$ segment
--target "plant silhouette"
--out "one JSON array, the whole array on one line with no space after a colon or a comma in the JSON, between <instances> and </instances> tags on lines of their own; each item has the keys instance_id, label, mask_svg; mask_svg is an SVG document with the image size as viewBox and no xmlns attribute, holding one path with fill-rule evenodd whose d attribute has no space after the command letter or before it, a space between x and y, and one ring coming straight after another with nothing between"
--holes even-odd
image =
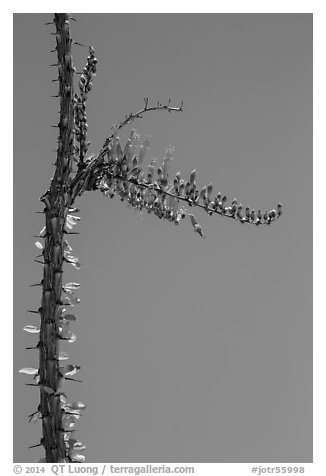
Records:
<instances>
[{"instance_id":1,"label":"plant silhouette","mask_svg":"<svg viewBox=\"0 0 326 476\"><path fill-rule=\"evenodd\" d=\"M75 201L88 190L99 190L107 199L117 197L135 210L145 211L178 226L188 215L193 230L202 238L206 237L196 217L186 207L201 208L210 216L215 214L232 219L242 224L261 225L270 225L282 215L282 204L278 204L276 209L256 211L244 206L235 199L228 203L227 196L220 193L213 195L213 183L198 187L196 170L192 170L189 178L183 180L179 171L172 179L168 171L173 158L173 146L167 147L161 166L154 159L145 167L145 161L151 138L147 137L142 141L134 128L123 146L118 135L121 129L131 124L146 113L159 110L171 113L183 111L183 102L179 107L172 106L170 99L165 105L159 102L151 104L148 98L144 98L144 105L138 112L129 114L119 123L113 126L111 133L105 140L97 155L87 155L89 143L86 105L89 92L92 90L97 64L94 48L90 46L86 65L79 74L74 68L72 58L72 45L77 43L70 36L70 22L74 20L69 13L56 13L51 23L55 28L57 62L51 66L57 67L59 88L57 96L60 102L60 117L58 125L57 156L54 175L48 190L39 198L44 205L45 225L37 236L36 246L40 253L35 260L43 265L43 277L41 282L31 286L42 286L42 305L36 310L28 311L40 315L40 327L29 325L24 326L24 331L40 335L38 344L28 349L39 349L39 368L22 368L19 372L32 376L35 382L26 384L38 387L40 392L40 403L36 411L29 416L30 421L42 420L42 437L39 443L29 447L44 446L46 456L39 462L85 462L83 451L86 447L77 439L72 437L75 424L86 404L80 402L69 402L64 390L65 380L78 381L74 376L80 369L79 365L65 364L70 355L60 351L60 341L74 342L76 338L69 325L77 318L65 308L78 304L80 300L74 293L81 285L75 282L63 283L62 278L64 262L78 269L80 265L79 259L73 255L68 236L77 233L72 231L80 219ZM79 75L78 92L74 91L74 78Z\"/></svg>"}]
</instances>

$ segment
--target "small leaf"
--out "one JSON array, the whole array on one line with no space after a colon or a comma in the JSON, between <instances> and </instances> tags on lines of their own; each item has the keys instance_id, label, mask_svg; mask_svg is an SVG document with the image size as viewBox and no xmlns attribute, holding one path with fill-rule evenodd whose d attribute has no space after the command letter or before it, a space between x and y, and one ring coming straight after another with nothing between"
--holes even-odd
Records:
<instances>
[{"instance_id":1,"label":"small leaf","mask_svg":"<svg viewBox=\"0 0 326 476\"><path fill-rule=\"evenodd\" d=\"M32 325L27 325L22 329L26 331L26 332L33 333L39 333L40 331L41 330L37 327Z\"/></svg>"},{"instance_id":2,"label":"small leaf","mask_svg":"<svg viewBox=\"0 0 326 476\"><path fill-rule=\"evenodd\" d=\"M86 406L83 402L77 401L79 402L73 402L68 404L69 408L79 410L83 410L87 407Z\"/></svg>"},{"instance_id":3,"label":"small leaf","mask_svg":"<svg viewBox=\"0 0 326 476\"><path fill-rule=\"evenodd\" d=\"M66 290L67 294L67 298L70 302L70 303L79 304L81 300L75 296L73 292L69 290ZM70 304L72 305L74 304Z\"/></svg>"},{"instance_id":4,"label":"small leaf","mask_svg":"<svg viewBox=\"0 0 326 476\"><path fill-rule=\"evenodd\" d=\"M60 352L59 355L58 360L67 360L69 359L69 355L65 352Z\"/></svg>"},{"instance_id":5,"label":"small leaf","mask_svg":"<svg viewBox=\"0 0 326 476\"><path fill-rule=\"evenodd\" d=\"M71 376L76 374L79 369L80 371L80 366L74 365L66 365L65 367L61 367L60 370L61 373L65 376Z\"/></svg>"},{"instance_id":6,"label":"small leaf","mask_svg":"<svg viewBox=\"0 0 326 476\"><path fill-rule=\"evenodd\" d=\"M62 407L64 409L65 413L71 415L75 415L76 418L80 418L80 411L78 410L70 409L69 406L66 405Z\"/></svg>"},{"instance_id":7,"label":"small leaf","mask_svg":"<svg viewBox=\"0 0 326 476\"><path fill-rule=\"evenodd\" d=\"M81 285L79 283L71 282L64 285L66 286L63 286L67 289L73 290L74 289L79 289Z\"/></svg>"},{"instance_id":8,"label":"small leaf","mask_svg":"<svg viewBox=\"0 0 326 476\"><path fill-rule=\"evenodd\" d=\"M84 451L86 448L86 446L82 444L78 445L70 446L69 450L69 454L73 455L78 454L80 453L78 452Z\"/></svg>"},{"instance_id":9,"label":"small leaf","mask_svg":"<svg viewBox=\"0 0 326 476\"><path fill-rule=\"evenodd\" d=\"M68 241L66 240L64 240L64 250L65 252L69 252L73 251L72 247L70 246Z\"/></svg>"},{"instance_id":10,"label":"small leaf","mask_svg":"<svg viewBox=\"0 0 326 476\"><path fill-rule=\"evenodd\" d=\"M36 240L35 245L39 250L43 250L44 246L38 241L37 242Z\"/></svg>"},{"instance_id":11,"label":"small leaf","mask_svg":"<svg viewBox=\"0 0 326 476\"><path fill-rule=\"evenodd\" d=\"M69 332L61 333L60 334L61 337L65 340L66 340L71 343L75 342L77 338L77 336L70 331Z\"/></svg>"},{"instance_id":12,"label":"small leaf","mask_svg":"<svg viewBox=\"0 0 326 476\"><path fill-rule=\"evenodd\" d=\"M67 441L66 441L68 445L68 446L73 447L76 445L77 447L79 444L82 445L82 442L74 438L70 438L68 437Z\"/></svg>"},{"instance_id":13,"label":"small leaf","mask_svg":"<svg viewBox=\"0 0 326 476\"><path fill-rule=\"evenodd\" d=\"M78 258L71 255L65 252L64 256L65 256L66 261L67 261L72 264L72 266L76 267L78 269L80 268L80 264Z\"/></svg>"},{"instance_id":14,"label":"small leaf","mask_svg":"<svg viewBox=\"0 0 326 476\"><path fill-rule=\"evenodd\" d=\"M64 415L62 419L62 423L65 430L69 430L72 429L75 424L75 420L72 415Z\"/></svg>"},{"instance_id":15,"label":"small leaf","mask_svg":"<svg viewBox=\"0 0 326 476\"><path fill-rule=\"evenodd\" d=\"M79 262L75 262L77 263L71 263L73 267L77 268L75 269L80 269L80 265L81 266Z\"/></svg>"},{"instance_id":16,"label":"small leaf","mask_svg":"<svg viewBox=\"0 0 326 476\"><path fill-rule=\"evenodd\" d=\"M66 218L66 222L67 220L70 224L74 225L78 224L77 223L80 219L80 217L68 214Z\"/></svg>"},{"instance_id":17,"label":"small leaf","mask_svg":"<svg viewBox=\"0 0 326 476\"><path fill-rule=\"evenodd\" d=\"M23 373L29 375L34 375L38 373L38 369L34 368L23 368L19 370L19 373Z\"/></svg>"},{"instance_id":18,"label":"small leaf","mask_svg":"<svg viewBox=\"0 0 326 476\"><path fill-rule=\"evenodd\" d=\"M75 316L72 314L66 314L62 316L61 319L72 321L76 321L76 316Z\"/></svg>"},{"instance_id":19,"label":"small leaf","mask_svg":"<svg viewBox=\"0 0 326 476\"><path fill-rule=\"evenodd\" d=\"M76 341L77 337L75 334L71 333L70 334L70 338L69 336L68 342L72 343Z\"/></svg>"},{"instance_id":20,"label":"small leaf","mask_svg":"<svg viewBox=\"0 0 326 476\"><path fill-rule=\"evenodd\" d=\"M77 454L73 456L72 461L75 462L84 462L85 460L85 456L80 454Z\"/></svg>"}]
</instances>

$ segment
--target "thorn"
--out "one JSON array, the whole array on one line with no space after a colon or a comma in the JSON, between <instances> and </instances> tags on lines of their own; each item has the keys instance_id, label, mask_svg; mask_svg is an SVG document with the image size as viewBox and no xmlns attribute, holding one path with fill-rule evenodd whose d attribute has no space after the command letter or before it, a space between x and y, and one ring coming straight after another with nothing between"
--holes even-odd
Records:
<instances>
[{"instance_id":1,"label":"thorn","mask_svg":"<svg viewBox=\"0 0 326 476\"><path fill-rule=\"evenodd\" d=\"M85 47L87 46L76 41L73 41L74 44L79 46L87 48Z\"/></svg>"},{"instance_id":2,"label":"thorn","mask_svg":"<svg viewBox=\"0 0 326 476\"><path fill-rule=\"evenodd\" d=\"M51 64L48 66L52 67L56 67L60 64L56 63L55 64ZM52 51L54 51L53 49Z\"/></svg>"},{"instance_id":3,"label":"thorn","mask_svg":"<svg viewBox=\"0 0 326 476\"><path fill-rule=\"evenodd\" d=\"M50 50L50 52L56 52L57 50L57 48L52 49L54 50Z\"/></svg>"},{"instance_id":4,"label":"thorn","mask_svg":"<svg viewBox=\"0 0 326 476\"><path fill-rule=\"evenodd\" d=\"M38 346L34 346L36 347L27 347L24 349L29 350L34 349L38 349Z\"/></svg>"},{"instance_id":5,"label":"thorn","mask_svg":"<svg viewBox=\"0 0 326 476\"><path fill-rule=\"evenodd\" d=\"M38 387L38 384L28 383L24 384L27 386L34 386Z\"/></svg>"},{"instance_id":6,"label":"thorn","mask_svg":"<svg viewBox=\"0 0 326 476\"><path fill-rule=\"evenodd\" d=\"M77 382L81 382L82 384L83 381L78 379L68 378L70 377L65 377L65 380L69 380Z\"/></svg>"},{"instance_id":7,"label":"thorn","mask_svg":"<svg viewBox=\"0 0 326 476\"><path fill-rule=\"evenodd\" d=\"M38 411L34 412L32 414L28 415L29 421L30 422L31 422L34 416L35 415L39 413Z\"/></svg>"},{"instance_id":8,"label":"thorn","mask_svg":"<svg viewBox=\"0 0 326 476\"><path fill-rule=\"evenodd\" d=\"M48 22L44 24L45 26L48 25L53 25L54 23L54 21L50 21L52 22Z\"/></svg>"},{"instance_id":9,"label":"thorn","mask_svg":"<svg viewBox=\"0 0 326 476\"><path fill-rule=\"evenodd\" d=\"M34 213L38 214L42 214L45 212L43 211L37 211Z\"/></svg>"},{"instance_id":10,"label":"thorn","mask_svg":"<svg viewBox=\"0 0 326 476\"><path fill-rule=\"evenodd\" d=\"M60 96L58 95L54 95L49 97L53 98L57 98Z\"/></svg>"},{"instance_id":11,"label":"thorn","mask_svg":"<svg viewBox=\"0 0 326 476\"><path fill-rule=\"evenodd\" d=\"M40 264L44 265L45 263L38 260L34 259L35 262Z\"/></svg>"},{"instance_id":12,"label":"thorn","mask_svg":"<svg viewBox=\"0 0 326 476\"><path fill-rule=\"evenodd\" d=\"M32 446L29 446L28 449L34 448L37 447L42 446L42 443L37 444Z\"/></svg>"},{"instance_id":13,"label":"thorn","mask_svg":"<svg viewBox=\"0 0 326 476\"><path fill-rule=\"evenodd\" d=\"M59 82L59 79L52 79L51 82Z\"/></svg>"},{"instance_id":14,"label":"thorn","mask_svg":"<svg viewBox=\"0 0 326 476\"><path fill-rule=\"evenodd\" d=\"M70 20L73 20L71 21L77 22L77 20L71 16L70 15Z\"/></svg>"},{"instance_id":15,"label":"thorn","mask_svg":"<svg viewBox=\"0 0 326 476\"><path fill-rule=\"evenodd\" d=\"M35 314L39 314L41 309L40 307L37 311L35 310L27 310L27 312Z\"/></svg>"},{"instance_id":16,"label":"thorn","mask_svg":"<svg viewBox=\"0 0 326 476\"><path fill-rule=\"evenodd\" d=\"M28 286L31 287L42 286L43 283L41 282L42 283L36 283Z\"/></svg>"}]
</instances>

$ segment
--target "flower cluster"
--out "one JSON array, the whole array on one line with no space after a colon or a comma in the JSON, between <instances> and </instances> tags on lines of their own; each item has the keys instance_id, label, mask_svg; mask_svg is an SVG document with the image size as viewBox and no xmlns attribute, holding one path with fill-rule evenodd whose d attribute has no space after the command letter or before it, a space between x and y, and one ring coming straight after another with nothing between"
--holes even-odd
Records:
<instances>
[{"instance_id":1,"label":"flower cluster","mask_svg":"<svg viewBox=\"0 0 326 476\"><path fill-rule=\"evenodd\" d=\"M195 232L204 237L202 230L195 217L184 208L179 207L180 201L186 203L189 207L196 206L204 209L210 216L216 213L233 219L241 223L249 223L257 225L264 224L270 224L282 214L282 205L278 204L277 209L263 211L259 209L258 211L245 207L234 198L231 203L227 204L227 197L219 192L214 197L212 182L199 189L196 183L196 170L192 170L188 180L182 180L179 171L171 181L169 174L170 165L173 159L174 150L170 145L166 150L164 158L161 166L157 164L157 160L153 159L147 167L147 171L143 169L143 162L151 139L147 137L139 148L139 135L133 130L123 149L115 132L109 145L105 159L97 174L96 187L106 196L110 198L117 196L134 208L140 210L146 209L148 213L153 213L161 219L165 219L178 225L183 218L188 214Z\"/></svg>"},{"instance_id":2,"label":"flower cluster","mask_svg":"<svg viewBox=\"0 0 326 476\"><path fill-rule=\"evenodd\" d=\"M95 56L94 49L89 46L89 55L87 58L87 63L83 70L79 80L79 84L80 96L76 93L74 98L75 110L75 137L80 146L75 146L75 151L79 156L80 161L82 164L90 142L87 142L87 133L88 127L86 115L86 101L88 96L88 92L92 90L92 79L95 75L96 71L97 58Z\"/></svg>"},{"instance_id":3,"label":"flower cluster","mask_svg":"<svg viewBox=\"0 0 326 476\"><path fill-rule=\"evenodd\" d=\"M179 224L180 220L186 216L185 211L178 206L178 199L173 195L171 185L168 180L170 163L173 159L173 149L171 146L167 148L161 168L156 166L157 160L153 159L148 166L146 174L142 169L143 162L150 143L150 136L146 138L139 148L139 135L133 129L123 151L118 137L115 135L110 145L104 165L101 169L97 182L97 188L101 190L106 197L111 198L117 195L121 201L125 201L132 207L138 210L146 209L148 213L153 213L160 218Z\"/></svg>"}]
</instances>

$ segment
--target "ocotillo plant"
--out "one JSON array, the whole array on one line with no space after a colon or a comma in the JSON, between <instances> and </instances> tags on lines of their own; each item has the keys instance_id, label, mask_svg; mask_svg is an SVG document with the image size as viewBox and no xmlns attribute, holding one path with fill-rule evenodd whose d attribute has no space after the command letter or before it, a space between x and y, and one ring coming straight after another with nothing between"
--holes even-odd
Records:
<instances>
[{"instance_id":1,"label":"ocotillo plant","mask_svg":"<svg viewBox=\"0 0 326 476\"><path fill-rule=\"evenodd\" d=\"M20 372L34 376L34 382L26 385L38 386L40 393L40 403L36 411L29 416L31 421L41 420L43 434L39 443L30 447L43 446L45 450L44 462L84 462L86 457L81 452L86 448L80 441L72 437L75 424L85 406L82 402L69 402L64 391L65 380L77 380L73 377L81 367L74 365L61 363L70 357L60 350L60 340L75 342L76 336L70 329L70 324L77 317L65 309L80 302L74 293L80 285L74 282L63 283L62 278L64 262L78 269L80 265L78 258L72 255L72 249L67 238L76 232L71 231L80 219L76 205L77 198L89 190L99 190L108 198L118 197L136 210L144 210L177 225L188 216L194 231L204 239L204 233L195 216L186 207L197 207L203 209L210 216L215 214L232 219L242 224L269 225L282 215L282 204L269 211L255 210L245 207L235 199L230 203L222 193L213 194L213 185L209 183L201 188L197 186L196 170L192 170L188 179L182 179L179 171L171 180L169 173L169 166L173 158L173 147L167 147L161 166L153 159L144 170L144 162L150 143L150 136L141 142L138 133L133 129L125 145L121 144L118 134L120 130L149 111L164 110L170 113L182 110L184 106L172 107L171 102L150 104L148 98L144 98L145 104L138 112L129 114L121 122L114 126L97 155L87 155L88 148L86 103L95 76L97 64L94 48L90 46L86 65L79 74L78 91L74 92L74 77L78 74L73 66L71 50L74 43L70 35L70 22L73 18L67 13L57 13L50 24L55 26L57 62L53 66L57 67L59 88L57 96L60 102L60 118L57 126L59 130L55 171L48 190L39 198L44 205L45 225L37 236L39 240L35 244L41 253L37 257L43 268L43 278L39 284L42 289L41 306L36 310L28 311L40 315L40 327L26 325L24 331L39 334L39 343L33 348L39 351L39 368L22 368Z\"/></svg>"}]
</instances>

